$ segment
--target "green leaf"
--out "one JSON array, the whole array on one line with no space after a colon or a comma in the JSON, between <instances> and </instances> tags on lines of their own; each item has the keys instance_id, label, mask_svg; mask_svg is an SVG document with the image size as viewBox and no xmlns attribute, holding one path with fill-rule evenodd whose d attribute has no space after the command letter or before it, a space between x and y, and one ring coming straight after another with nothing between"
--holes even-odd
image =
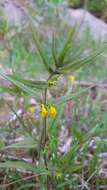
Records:
<instances>
[{"instance_id":1,"label":"green leaf","mask_svg":"<svg viewBox=\"0 0 107 190\"><path fill-rule=\"evenodd\" d=\"M34 183L28 183L24 185L22 185L18 188L15 190L21 190L31 188L35 187L33 188L35 188L39 186L40 185L38 185ZM16 182L17 184L17 181Z\"/></svg>"},{"instance_id":2,"label":"green leaf","mask_svg":"<svg viewBox=\"0 0 107 190\"><path fill-rule=\"evenodd\" d=\"M72 130L75 137L76 137L80 144L83 144L85 139L83 134L82 134L80 130L74 127L73 128Z\"/></svg>"},{"instance_id":3,"label":"green leaf","mask_svg":"<svg viewBox=\"0 0 107 190\"><path fill-rule=\"evenodd\" d=\"M55 37L53 33L52 42L52 54L54 62L57 68L57 58L56 53L57 55L56 50Z\"/></svg>"},{"instance_id":4,"label":"green leaf","mask_svg":"<svg viewBox=\"0 0 107 190\"><path fill-rule=\"evenodd\" d=\"M19 77L16 73L15 75L13 74L14 75L9 75L10 78L23 83L25 85L31 88L44 89L48 87L48 85L46 81L39 81L29 80L25 79L20 76Z\"/></svg>"},{"instance_id":5,"label":"green leaf","mask_svg":"<svg viewBox=\"0 0 107 190\"><path fill-rule=\"evenodd\" d=\"M45 52L44 51L40 43L41 43L38 38L38 36L36 32L34 30L32 25L31 23L31 28L33 40L34 40L39 54L42 61L44 65L47 70L47 71L51 72L51 70L48 63L48 59Z\"/></svg>"},{"instance_id":6,"label":"green leaf","mask_svg":"<svg viewBox=\"0 0 107 190\"><path fill-rule=\"evenodd\" d=\"M32 171L34 173L38 175L43 175L41 174L49 175L50 172L43 168L44 167L40 168L37 168L32 165L33 164L22 162L24 161L8 161L0 163L0 168L9 169L20 169L28 171Z\"/></svg>"},{"instance_id":7,"label":"green leaf","mask_svg":"<svg viewBox=\"0 0 107 190\"><path fill-rule=\"evenodd\" d=\"M64 61L66 55L69 51L71 49L72 41L74 36L75 28L74 28L71 30L70 31L65 42L61 51L59 55L58 59L57 63L58 61L57 65L58 67L62 65Z\"/></svg>"},{"instance_id":8,"label":"green leaf","mask_svg":"<svg viewBox=\"0 0 107 190\"><path fill-rule=\"evenodd\" d=\"M21 149L25 148L28 149L32 148L36 148L36 142L32 139L34 138L26 138L20 142L12 144L8 146L2 148L2 150L7 149L17 149L21 148Z\"/></svg>"},{"instance_id":9,"label":"green leaf","mask_svg":"<svg viewBox=\"0 0 107 190\"><path fill-rule=\"evenodd\" d=\"M104 52L105 48L103 47L102 49L98 50L95 51L95 52L88 56L84 58L75 59L75 60L68 64L63 66L62 68L60 65L59 72L64 72L68 71L73 72L86 65L87 64L93 63L93 61L95 61L99 55L100 55Z\"/></svg>"},{"instance_id":10,"label":"green leaf","mask_svg":"<svg viewBox=\"0 0 107 190\"><path fill-rule=\"evenodd\" d=\"M65 60L61 66L67 65L68 64L74 61L75 60L80 59L81 56L86 48L85 46L87 45L85 45L86 41L84 43L80 43L79 46L75 46L75 43L74 46L76 47L72 47L70 55L69 54L66 60Z\"/></svg>"},{"instance_id":11,"label":"green leaf","mask_svg":"<svg viewBox=\"0 0 107 190\"><path fill-rule=\"evenodd\" d=\"M10 94L13 95L19 94L18 95L22 92L20 90L17 86L10 86L8 87L0 86L0 93L5 93L3 92L8 93Z\"/></svg>"},{"instance_id":12,"label":"green leaf","mask_svg":"<svg viewBox=\"0 0 107 190\"><path fill-rule=\"evenodd\" d=\"M36 92L36 91L28 86L27 86L21 82L17 81L18 80L13 79L9 76L5 75L4 73L0 72L0 75L4 78L9 81L16 86L21 90L23 91L21 92L25 92L30 95L34 96L38 99Z\"/></svg>"},{"instance_id":13,"label":"green leaf","mask_svg":"<svg viewBox=\"0 0 107 190\"><path fill-rule=\"evenodd\" d=\"M89 169L90 167L90 173L93 173L96 169L98 162L99 154L101 151L102 144L99 142L99 143L95 145L97 145L93 156L91 161L90 164Z\"/></svg>"},{"instance_id":14,"label":"green leaf","mask_svg":"<svg viewBox=\"0 0 107 190\"><path fill-rule=\"evenodd\" d=\"M76 142L75 144L72 144L72 146L68 153L67 153L61 158L60 163L62 166L61 166L65 171L69 171L69 172L73 170L74 170L74 164L72 167L72 162L73 164L76 157L79 146Z\"/></svg>"},{"instance_id":15,"label":"green leaf","mask_svg":"<svg viewBox=\"0 0 107 190\"><path fill-rule=\"evenodd\" d=\"M4 149L2 148L6 145L5 144L1 139L0 142L0 149Z\"/></svg>"}]
</instances>

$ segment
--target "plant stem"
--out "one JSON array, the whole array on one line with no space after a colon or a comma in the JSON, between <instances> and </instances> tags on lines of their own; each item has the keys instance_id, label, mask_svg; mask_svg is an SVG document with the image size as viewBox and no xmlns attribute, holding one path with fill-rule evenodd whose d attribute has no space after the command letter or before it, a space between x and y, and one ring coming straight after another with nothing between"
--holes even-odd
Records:
<instances>
[{"instance_id":1,"label":"plant stem","mask_svg":"<svg viewBox=\"0 0 107 190\"><path fill-rule=\"evenodd\" d=\"M47 140L47 119L45 116L43 119L43 127L41 133L40 141L39 146L39 161L40 163L41 154L41 150L43 150L44 151L46 144ZM47 190L52 190L53 188L53 183L50 181L52 181L50 176L47 176ZM45 88L43 98L43 104L46 105L47 103L47 92L48 88ZM47 152L44 152L43 155L43 156L45 167L48 171L48 169L47 158L46 153ZM50 80L53 75L52 73L48 78L47 81Z\"/></svg>"},{"instance_id":2,"label":"plant stem","mask_svg":"<svg viewBox=\"0 0 107 190\"><path fill-rule=\"evenodd\" d=\"M47 134L47 118L45 117L43 121L44 132L43 136L44 134L44 138L42 139L44 139L43 144L43 151L44 149L46 144L47 138L46 140L47 136L46 138ZM44 105L46 105L47 101L47 87L44 92ZM44 160L46 168L46 170L47 168L48 170L47 165L46 152L45 154L44 152Z\"/></svg>"},{"instance_id":3,"label":"plant stem","mask_svg":"<svg viewBox=\"0 0 107 190\"><path fill-rule=\"evenodd\" d=\"M43 127L41 133L40 141L39 146L39 162L40 160L41 149L43 148L43 150L44 150L46 143L46 137L47 133L46 135L47 125L47 118L45 118L47 117L43 118ZM43 97L44 99L43 100L43 104L46 105L47 103L47 90L49 89L45 88ZM50 78L51 80L51 77L54 75L52 74L48 77L47 82ZM46 166L46 163L45 164Z\"/></svg>"},{"instance_id":4,"label":"plant stem","mask_svg":"<svg viewBox=\"0 0 107 190\"><path fill-rule=\"evenodd\" d=\"M43 149L44 150L46 144L47 138L47 118L45 117L43 121L44 132L44 136ZM53 188L53 183L51 181L51 177L49 176L47 176L47 190L52 190ZM47 103L47 89L48 91L47 87L44 92L44 105L48 104ZM47 161L46 152L44 152L44 161L46 169L48 170L48 166ZM47 80L47 81L51 79L52 75L50 75L48 79Z\"/></svg>"}]
</instances>

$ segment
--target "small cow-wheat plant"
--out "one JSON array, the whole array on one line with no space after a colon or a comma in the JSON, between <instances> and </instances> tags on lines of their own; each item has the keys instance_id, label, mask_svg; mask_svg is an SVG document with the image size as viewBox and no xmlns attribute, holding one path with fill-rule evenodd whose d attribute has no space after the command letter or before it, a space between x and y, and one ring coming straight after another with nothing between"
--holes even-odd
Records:
<instances>
[{"instance_id":1,"label":"small cow-wheat plant","mask_svg":"<svg viewBox=\"0 0 107 190\"><path fill-rule=\"evenodd\" d=\"M26 133L25 138L22 142L18 143L14 143L10 145L0 147L4 152L8 150L21 149L27 148L26 149L30 150L32 157L32 163L28 163L28 162L22 159L21 161L6 161L6 160L2 163L0 163L0 167L7 169L7 172L15 168L17 172L21 170L28 172L32 172L26 177L28 181L22 183L19 177L17 181L14 175L13 178L14 182L20 186L19 190L20 189L26 189L32 187L36 187L41 190L46 189L48 190L53 189L64 189L65 186L73 184L76 184L75 179L70 180L73 172L80 171L82 167L82 163L76 166L75 161L74 162L78 147L80 146L77 143L72 145L68 153L62 156L58 151L58 146L59 124L63 114L63 106L66 102L70 100L75 99L83 92L78 91L77 93L73 94L69 90L66 92L54 97L48 95L52 88L57 87L57 82L61 76L65 76L72 80L72 86L76 79L75 80L74 72L86 65L92 64L96 59L103 51L104 47L97 50L87 55L83 54L84 48L82 47L76 50L75 43L75 29L72 29L69 31L67 36L60 48L58 48L56 42L55 35L53 35L52 40L51 48L51 58L48 57L47 54L42 46L38 36L31 26L32 35L36 48L36 52L38 53L41 60L39 64L43 64L45 68L46 72L46 76L44 80L32 80L21 77L16 73L10 75L6 75L0 71L1 76L13 84L9 88L4 87L0 87L6 92L17 95L17 94L24 97L26 94L35 99L39 106L39 125L38 134L32 135L31 131L28 130L27 132L22 120L16 115ZM30 113L34 113L36 108L33 106L27 109ZM35 121L35 129L37 124ZM29 121L27 125L29 126Z\"/></svg>"}]
</instances>

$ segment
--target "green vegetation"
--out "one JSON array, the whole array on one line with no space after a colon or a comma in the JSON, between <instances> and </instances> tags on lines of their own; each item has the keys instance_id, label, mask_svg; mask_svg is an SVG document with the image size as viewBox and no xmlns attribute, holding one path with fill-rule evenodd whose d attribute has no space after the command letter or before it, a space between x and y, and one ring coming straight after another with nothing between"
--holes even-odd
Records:
<instances>
[{"instance_id":1,"label":"green vegetation","mask_svg":"<svg viewBox=\"0 0 107 190\"><path fill-rule=\"evenodd\" d=\"M101 0L103 1L95 0L93 1L91 0L88 2L88 9L93 12L103 12L103 11L107 6L107 0Z\"/></svg>"},{"instance_id":2,"label":"green vegetation","mask_svg":"<svg viewBox=\"0 0 107 190\"><path fill-rule=\"evenodd\" d=\"M88 8L87 9L93 13L98 13L99 16L104 16L104 13L107 8L107 0L101 0L103 1L97 0L69 0L69 4L70 6L75 8L84 7L84 6Z\"/></svg>"},{"instance_id":3,"label":"green vegetation","mask_svg":"<svg viewBox=\"0 0 107 190\"><path fill-rule=\"evenodd\" d=\"M107 141L107 114L106 101L107 97L105 83L100 81L107 76L106 67L106 63L102 68L103 60L103 55L106 51L107 45L94 42L89 33L85 33L81 39L77 38L76 26L71 28L61 21L59 16L57 2L59 7L60 1L43 5L38 5L38 17L43 16L40 23L35 22L37 15L32 17L28 8L28 23L19 30L16 28L10 28L4 24L2 28L5 38L2 49L0 51L1 68L0 69L0 77L4 80L6 84L0 84L1 108L7 106L9 111L9 116L5 122L1 123L0 132L0 189L13 190L29 190L33 189L42 190L55 190L80 189L78 190L93 189L100 190L102 186L107 187L107 180L105 174L106 163L104 162L103 155L106 155ZM6 116L7 110L4 110Z\"/></svg>"}]
</instances>

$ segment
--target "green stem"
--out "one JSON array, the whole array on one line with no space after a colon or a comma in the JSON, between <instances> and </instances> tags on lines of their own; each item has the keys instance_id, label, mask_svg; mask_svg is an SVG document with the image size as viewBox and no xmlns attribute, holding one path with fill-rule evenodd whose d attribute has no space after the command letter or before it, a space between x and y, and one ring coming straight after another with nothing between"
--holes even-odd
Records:
<instances>
[{"instance_id":1,"label":"green stem","mask_svg":"<svg viewBox=\"0 0 107 190\"><path fill-rule=\"evenodd\" d=\"M46 133L47 127L47 118L44 118L43 121L43 127L41 133L40 141L39 146L39 160L40 162L41 150L42 148L44 150L46 144L46 140L47 132ZM48 91L47 87L44 91L44 97L43 104L46 105L47 103L47 89ZM47 81L50 80L53 75L52 73L48 78ZM46 166L46 163L45 164Z\"/></svg>"},{"instance_id":2,"label":"green stem","mask_svg":"<svg viewBox=\"0 0 107 190\"><path fill-rule=\"evenodd\" d=\"M43 136L44 134L44 138L42 139L44 139L43 144L43 151L44 149L46 144L47 138L47 118L45 117L43 121L44 132ZM44 96L44 105L48 104L47 103L47 89L45 89ZM46 169L48 169L47 166L47 162L46 155L44 152L44 160Z\"/></svg>"},{"instance_id":3,"label":"green stem","mask_svg":"<svg viewBox=\"0 0 107 190\"><path fill-rule=\"evenodd\" d=\"M46 144L47 138L47 119L45 116L43 123L44 123L43 128L44 126L44 138L43 149L44 149ZM54 188L51 188L50 183L51 180L49 176L47 176L47 190L50 190ZM44 92L44 105L48 104L47 103L47 87ZM44 151L44 161L46 169L48 169L48 167L46 154ZM47 79L49 80L51 77L51 76Z\"/></svg>"}]
</instances>

